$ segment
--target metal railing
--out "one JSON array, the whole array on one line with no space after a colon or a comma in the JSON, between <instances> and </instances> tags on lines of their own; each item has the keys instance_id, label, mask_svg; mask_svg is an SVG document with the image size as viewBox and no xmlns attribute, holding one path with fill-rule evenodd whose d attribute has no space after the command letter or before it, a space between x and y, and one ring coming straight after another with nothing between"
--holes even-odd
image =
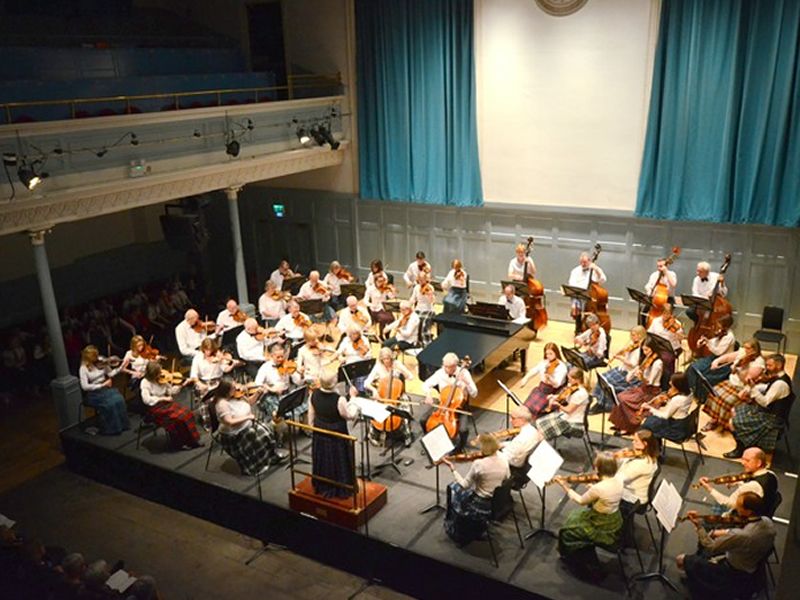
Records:
<instances>
[{"instance_id":1,"label":"metal railing","mask_svg":"<svg viewBox=\"0 0 800 600\"><path fill-rule=\"evenodd\" d=\"M305 74L288 76L286 85L258 87L218 89L183 92L169 92L153 94L127 95L70 99L12 102L0 104L5 116L5 124L13 124L13 112L24 108L70 106L70 119L78 118L79 107L83 105L124 103L124 114L131 114L134 103L149 100L168 99L173 101L168 110L188 110L199 107L186 105L186 99L208 96L215 96L216 106L223 106L223 100L233 95L252 95L252 101L256 103L265 100L272 100L271 95L279 95L284 91L287 100L294 99L300 90L325 89L324 95L335 95L340 93L342 82L340 72L332 75ZM336 88L335 93L330 93L331 88ZM157 110L140 112L159 112ZM183 98L184 105L180 106Z\"/></svg>"}]
</instances>

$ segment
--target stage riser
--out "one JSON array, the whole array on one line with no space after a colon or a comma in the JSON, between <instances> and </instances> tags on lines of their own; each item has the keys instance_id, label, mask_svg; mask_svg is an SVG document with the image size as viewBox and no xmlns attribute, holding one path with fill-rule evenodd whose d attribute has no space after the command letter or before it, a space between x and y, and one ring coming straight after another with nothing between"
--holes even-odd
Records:
<instances>
[{"instance_id":1,"label":"stage riser","mask_svg":"<svg viewBox=\"0 0 800 600\"><path fill-rule=\"evenodd\" d=\"M548 598L481 575L402 548L257 499L257 497L244 494L141 461L118 452L100 447L73 437L67 431L62 437L62 445L69 468L82 475L130 493L206 520L254 538L282 545L299 554L367 579L380 581L384 585L418 598L472 597L477 589L491 597L507 599L524 598Z\"/></svg>"}]
</instances>

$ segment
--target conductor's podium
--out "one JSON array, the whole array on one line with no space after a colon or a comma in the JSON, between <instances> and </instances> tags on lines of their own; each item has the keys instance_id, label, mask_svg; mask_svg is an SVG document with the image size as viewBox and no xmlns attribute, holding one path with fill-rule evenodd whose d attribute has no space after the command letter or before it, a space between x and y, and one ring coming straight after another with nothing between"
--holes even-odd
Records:
<instances>
[{"instance_id":1,"label":"conductor's podium","mask_svg":"<svg viewBox=\"0 0 800 600\"><path fill-rule=\"evenodd\" d=\"M387 504L387 487L375 482L358 479L358 486L359 490L355 502L353 498L325 498L315 493L312 486L312 481L310 477L306 477L296 485L295 489L289 490L289 504L291 509L295 511L308 514L325 521L344 527L355 530L363 525Z\"/></svg>"}]
</instances>

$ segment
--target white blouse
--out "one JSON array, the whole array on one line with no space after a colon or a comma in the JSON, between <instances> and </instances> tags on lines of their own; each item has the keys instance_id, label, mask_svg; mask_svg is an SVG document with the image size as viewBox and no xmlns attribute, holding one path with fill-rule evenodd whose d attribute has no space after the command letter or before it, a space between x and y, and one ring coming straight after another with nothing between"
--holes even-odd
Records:
<instances>
[{"instance_id":1,"label":"white blouse","mask_svg":"<svg viewBox=\"0 0 800 600\"><path fill-rule=\"evenodd\" d=\"M602 480L590 486L588 490L581 495L570 488L568 494L574 501L581 505L591 505L594 510L600 513L607 514L617 512L623 492L623 483L618 479L611 477Z\"/></svg>"},{"instance_id":2,"label":"white blouse","mask_svg":"<svg viewBox=\"0 0 800 600\"><path fill-rule=\"evenodd\" d=\"M203 353L199 353L194 356L190 371L190 378L202 381L207 382L222 378L223 370L220 361L209 361Z\"/></svg>"},{"instance_id":3,"label":"white blouse","mask_svg":"<svg viewBox=\"0 0 800 600\"><path fill-rule=\"evenodd\" d=\"M457 288L464 289L467 285L467 281L468 277L466 271L462 268L464 275L463 279L457 280L455 277L455 270L451 269L445 278L441 283L443 290L447 291L451 288Z\"/></svg>"},{"instance_id":4,"label":"white blouse","mask_svg":"<svg viewBox=\"0 0 800 600\"><path fill-rule=\"evenodd\" d=\"M219 422L219 432L223 434L234 435L242 431L251 425L252 421L248 420L232 426L226 424L223 419L226 415L235 418L252 415L252 407L246 400L229 399L217 401L216 412Z\"/></svg>"},{"instance_id":5,"label":"white blouse","mask_svg":"<svg viewBox=\"0 0 800 600\"><path fill-rule=\"evenodd\" d=\"M566 380L568 369L566 364L562 361L556 359L557 365L551 375L547 371L550 361L544 358L532 368L528 372L525 376L528 380L536 374L539 374L542 382L555 388L560 388Z\"/></svg>"},{"instance_id":6,"label":"white blouse","mask_svg":"<svg viewBox=\"0 0 800 600\"><path fill-rule=\"evenodd\" d=\"M286 306L283 299L276 300L264 292L259 298L258 303L259 312L264 319L278 319L286 314Z\"/></svg>"},{"instance_id":7,"label":"white blouse","mask_svg":"<svg viewBox=\"0 0 800 600\"><path fill-rule=\"evenodd\" d=\"M171 401L173 395L180 391L180 386L174 386L164 385L157 382L152 382L147 379L142 379L140 391L143 403L148 406L154 406L168 396Z\"/></svg>"},{"instance_id":8,"label":"white blouse","mask_svg":"<svg viewBox=\"0 0 800 600\"><path fill-rule=\"evenodd\" d=\"M86 392L99 390L103 388L105 381L113 377L120 372L122 367L108 371L98 368L94 365L88 366L82 363L79 369L79 376L81 389Z\"/></svg>"}]
</instances>

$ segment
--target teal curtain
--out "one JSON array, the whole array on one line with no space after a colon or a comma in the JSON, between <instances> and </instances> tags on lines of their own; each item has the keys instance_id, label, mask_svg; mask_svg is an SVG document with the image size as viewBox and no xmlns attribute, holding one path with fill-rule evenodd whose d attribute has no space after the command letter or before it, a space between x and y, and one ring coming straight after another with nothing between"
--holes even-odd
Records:
<instances>
[{"instance_id":1,"label":"teal curtain","mask_svg":"<svg viewBox=\"0 0 800 600\"><path fill-rule=\"evenodd\" d=\"M800 225L800 2L793 0L663 0L647 134L639 185L636 214L641 217L792 226Z\"/></svg>"},{"instance_id":2,"label":"teal curtain","mask_svg":"<svg viewBox=\"0 0 800 600\"><path fill-rule=\"evenodd\" d=\"M483 202L478 155L476 118L473 38L473 0L356 0L360 193L362 198L408 201L440 205L479 206Z\"/></svg>"}]
</instances>

